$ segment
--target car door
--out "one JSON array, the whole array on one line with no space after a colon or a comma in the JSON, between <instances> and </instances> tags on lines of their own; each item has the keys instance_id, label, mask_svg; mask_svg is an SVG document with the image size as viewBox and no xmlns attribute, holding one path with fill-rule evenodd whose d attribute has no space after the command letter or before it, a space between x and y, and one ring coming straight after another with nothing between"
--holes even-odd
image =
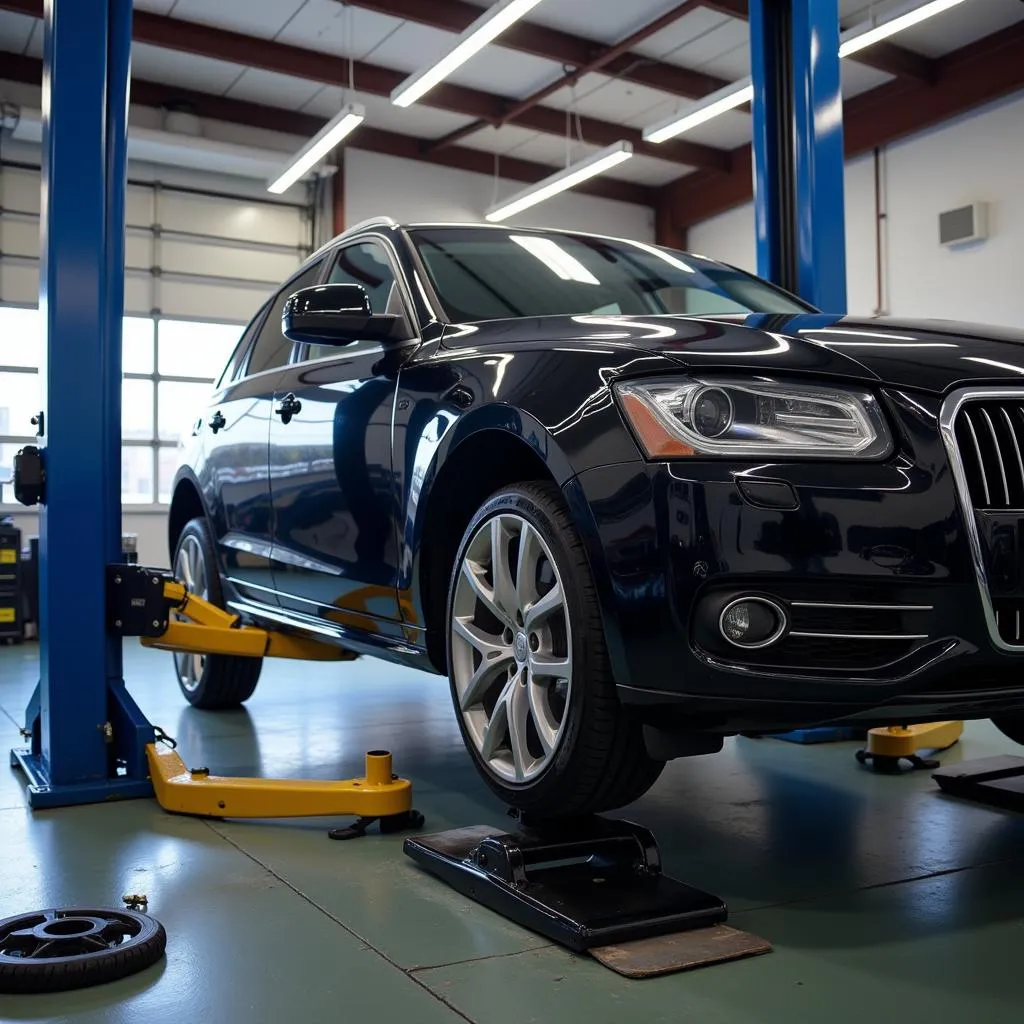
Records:
<instances>
[{"instance_id":1,"label":"car door","mask_svg":"<svg viewBox=\"0 0 1024 1024\"><path fill-rule=\"evenodd\" d=\"M379 342L354 342L344 346L302 345L296 353L297 361L278 379L270 432L271 487L274 517L274 559L275 583L282 606L349 628L389 636L401 636L397 594L397 519L392 488L391 429L397 375ZM391 253L380 239L365 238L343 246L332 257L326 283L354 283L366 288L373 313L407 313Z\"/></svg>"},{"instance_id":2,"label":"car door","mask_svg":"<svg viewBox=\"0 0 1024 1024\"><path fill-rule=\"evenodd\" d=\"M206 469L219 557L224 575L241 597L276 604L271 556L273 538L268 456L269 430L276 384L289 360L293 346L281 333L281 309L286 298L297 289L317 282L324 269L323 259L303 269L279 292L249 329L257 334L230 379L223 382L201 425L207 450Z\"/></svg>"}]
</instances>

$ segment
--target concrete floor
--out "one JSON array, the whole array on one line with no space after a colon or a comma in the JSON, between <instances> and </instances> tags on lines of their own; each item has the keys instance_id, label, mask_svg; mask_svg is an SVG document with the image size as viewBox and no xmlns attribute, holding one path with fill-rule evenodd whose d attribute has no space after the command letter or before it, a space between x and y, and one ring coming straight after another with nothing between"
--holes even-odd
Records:
<instances>
[{"instance_id":1,"label":"concrete floor","mask_svg":"<svg viewBox=\"0 0 1024 1024\"><path fill-rule=\"evenodd\" d=\"M767 957L654 980L629 982L586 958L575 957L452 893L402 856L400 835L333 844L324 837L328 822L209 822L168 815L150 800L29 813L16 773L0 770L0 917L60 904L118 905L123 892L144 892L170 936L165 963L123 982L62 995L0 998L0 1021L182 1021L212 1024L370 1019L493 1024L585 1020L589 1023L691 1021L709 1024L783 1020L858 1024L878 1016L906 1022L1020 1022L1024 987L1024 818L941 797L927 774L880 778L856 766L853 744L802 747L772 740L738 740L717 756L676 762L628 815L658 833L667 871L726 898L734 924L772 940L777 950ZM131 645L126 648L126 679L146 714L179 740L184 760L224 773L327 778L360 775L363 750L383 746L395 751L397 770L413 779L429 829L503 821L503 810L480 783L459 740L444 680L366 660L340 666L269 664L248 710L218 714L195 712L178 696L168 656ZM0 745L9 749L37 674L37 650L26 645L0 649ZM1013 744L979 722L945 761L1012 752Z\"/></svg>"}]
</instances>

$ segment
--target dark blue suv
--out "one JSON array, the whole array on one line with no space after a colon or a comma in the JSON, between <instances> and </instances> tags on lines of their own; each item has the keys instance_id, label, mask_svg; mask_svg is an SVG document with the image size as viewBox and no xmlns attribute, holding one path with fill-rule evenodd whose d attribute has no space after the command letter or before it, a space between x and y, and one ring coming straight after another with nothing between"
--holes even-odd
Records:
<instances>
[{"instance_id":1,"label":"dark blue suv","mask_svg":"<svg viewBox=\"0 0 1024 1024\"><path fill-rule=\"evenodd\" d=\"M255 316L222 373L174 484L169 537L176 572L193 589L248 621L326 639L350 650L448 675L462 735L483 777L505 801L536 813L569 814L617 807L645 793L670 757L716 751L725 735L840 721L864 724L991 716L1011 735L1021 735L1024 584L1018 524L1024 520L1024 335L967 325L826 317L760 279L711 260L638 242L584 234L464 225L398 225L382 218L354 228L316 253ZM254 691L261 665L254 659L177 654L177 675L187 700L202 708L235 707Z\"/></svg>"}]
</instances>

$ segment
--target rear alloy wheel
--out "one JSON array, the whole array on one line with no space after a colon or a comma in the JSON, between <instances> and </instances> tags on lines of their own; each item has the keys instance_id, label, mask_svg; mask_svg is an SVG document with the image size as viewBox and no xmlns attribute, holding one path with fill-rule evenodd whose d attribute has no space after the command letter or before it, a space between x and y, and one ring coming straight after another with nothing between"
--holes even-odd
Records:
<instances>
[{"instance_id":1,"label":"rear alloy wheel","mask_svg":"<svg viewBox=\"0 0 1024 1024\"><path fill-rule=\"evenodd\" d=\"M176 675L182 692L192 706L210 710L237 708L253 694L259 678L262 662L260 658L173 652ZM189 591L220 607L224 605L222 590L217 572L212 539L206 519L196 518L187 523L179 538L174 559L174 573Z\"/></svg>"},{"instance_id":2,"label":"rear alloy wheel","mask_svg":"<svg viewBox=\"0 0 1024 1024\"><path fill-rule=\"evenodd\" d=\"M610 673L598 606L588 564L559 490L552 483L510 486L493 496L476 515L465 533L452 578L449 602L449 669L452 693L464 739L487 784L507 803L539 815L580 814L617 807L636 799L655 781L663 765L648 758L639 726L618 703Z\"/></svg>"}]
</instances>

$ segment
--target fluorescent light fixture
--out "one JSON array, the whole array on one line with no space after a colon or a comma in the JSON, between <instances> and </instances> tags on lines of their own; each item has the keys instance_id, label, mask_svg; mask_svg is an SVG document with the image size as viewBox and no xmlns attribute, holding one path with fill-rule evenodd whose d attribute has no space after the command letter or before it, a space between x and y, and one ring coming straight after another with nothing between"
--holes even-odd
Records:
<instances>
[{"instance_id":1,"label":"fluorescent light fixture","mask_svg":"<svg viewBox=\"0 0 1024 1024\"><path fill-rule=\"evenodd\" d=\"M708 121L753 99L753 88L749 77L743 80L724 87L705 98L702 102L686 111L644 129L643 138L648 142L661 143L679 136ZM868 22L842 33L839 53L840 58L845 58L874 44L957 6L966 0L931 0L925 3L915 5L878 23Z\"/></svg>"},{"instance_id":2,"label":"fluorescent light fixture","mask_svg":"<svg viewBox=\"0 0 1024 1024\"><path fill-rule=\"evenodd\" d=\"M891 36L931 18L961 4L965 0L931 0L928 2L887 18L877 25L866 24L849 30L842 35L839 53L840 57L847 57Z\"/></svg>"},{"instance_id":3,"label":"fluorescent light fixture","mask_svg":"<svg viewBox=\"0 0 1024 1024\"><path fill-rule=\"evenodd\" d=\"M682 114L676 114L664 121L644 129L642 138L653 143L661 143L686 132L726 112L753 100L753 87L749 77L741 81L728 85L709 95L704 101Z\"/></svg>"},{"instance_id":4,"label":"fluorescent light fixture","mask_svg":"<svg viewBox=\"0 0 1024 1024\"><path fill-rule=\"evenodd\" d=\"M620 141L592 154L588 157L528 187L489 209L485 215L488 222L500 222L600 174L632 157L634 148L630 142Z\"/></svg>"},{"instance_id":5,"label":"fluorescent light fixture","mask_svg":"<svg viewBox=\"0 0 1024 1024\"><path fill-rule=\"evenodd\" d=\"M595 285L600 285L599 281L582 263L551 239L540 236L520 235L509 235L510 239L539 260L560 279Z\"/></svg>"},{"instance_id":6,"label":"fluorescent light fixture","mask_svg":"<svg viewBox=\"0 0 1024 1024\"><path fill-rule=\"evenodd\" d=\"M268 191L275 194L282 194L316 165L365 119L365 108L358 104L348 104L294 156L280 176L266 187Z\"/></svg>"},{"instance_id":7,"label":"fluorescent light fixture","mask_svg":"<svg viewBox=\"0 0 1024 1024\"><path fill-rule=\"evenodd\" d=\"M449 51L434 64L407 77L391 93L392 103L401 107L407 107L413 104L536 6L542 0L500 0L487 9L460 34Z\"/></svg>"}]
</instances>

